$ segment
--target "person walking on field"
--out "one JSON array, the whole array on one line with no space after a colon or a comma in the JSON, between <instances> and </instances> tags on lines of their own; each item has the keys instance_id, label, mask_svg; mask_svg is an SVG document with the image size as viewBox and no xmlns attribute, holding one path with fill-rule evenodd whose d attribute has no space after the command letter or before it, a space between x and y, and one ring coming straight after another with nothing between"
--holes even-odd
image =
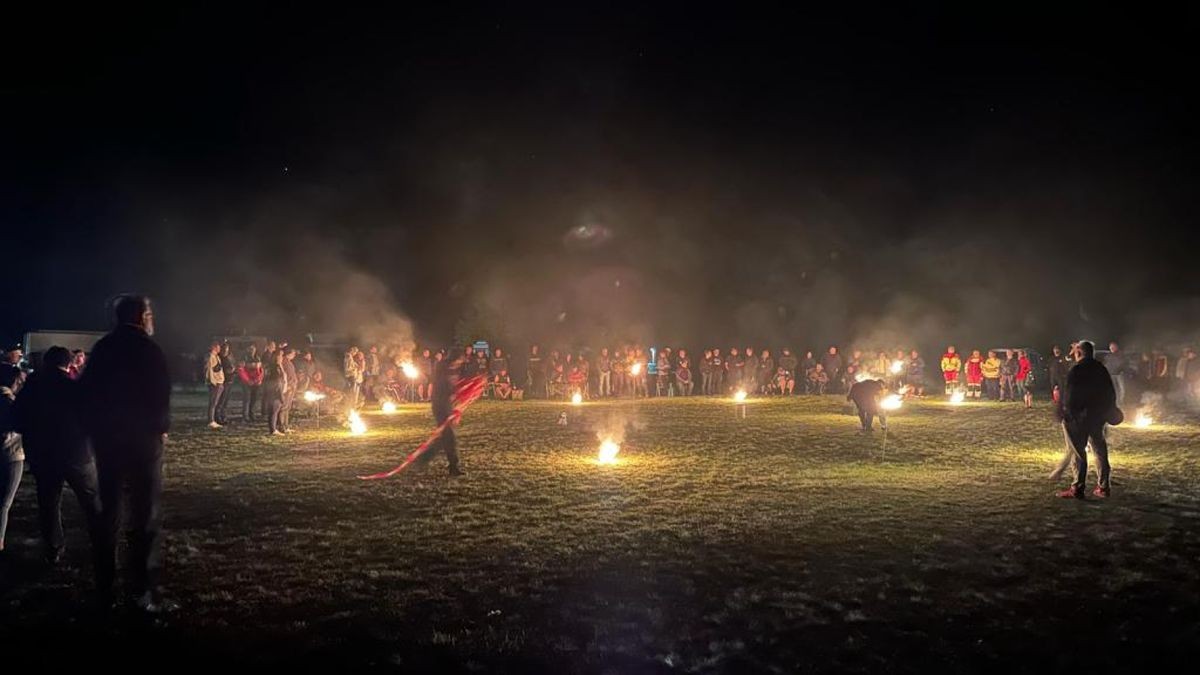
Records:
<instances>
[{"instance_id":1,"label":"person walking on field","mask_svg":"<svg viewBox=\"0 0 1200 675\"><path fill-rule=\"evenodd\" d=\"M1087 474L1087 449L1090 442L1098 468L1098 482L1092 494L1100 498L1110 497L1110 470L1107 441L1104 432L1105 424L1119 424L1124 417L1116 403L1116 394L1112 379L1107 369L1094 358L1094 345L1087 341L1079 343L1075 355L1076 363L1068 373L1066 385L1058 411L1075 455L1073 481L1070 487L1057 493L1062 498L1084 499Z\"/></svg>"},{"instance_id":2,"label":"person walking on field","mask_svg":"<svg viewBox=\"0 0 1200 675\"><path fill-rule=\"evenodd\" d=\"M38 509L47 563L54 566L61 558L65 544L61 512L61 495L64 482L72 489L86 520L94 557L103 549L103 529L96 463L80 421L80 383L69 376L72 354L64 347L54 346L46 351L41 365L17 396L15 408L17 427L23 439L28 461L36 480ZM99 567L103 562L97 559L95 563Z\"/></svg>"},{"instance_id":3,"label":"person walking on field","mask_svg":"<svg viewBox=\"0 0 1200 675\"><path fill-rule=\"evenodd\" d=\"M153 339L154 325L150 300L143 296L122 296L115 304L116 327L96 344L87 369L80 381L84 427L95 453L104 526L97 577L103 609L110 606L115 574L116 539L123 505L127 499L130 507L128 581L126 588L137 609L152 615L171 610L175 604L162 598L158 584L162 563L161 540L161 509L163 450L170 423L171 384L165 356Z\"/></svg>"}]
</instances>

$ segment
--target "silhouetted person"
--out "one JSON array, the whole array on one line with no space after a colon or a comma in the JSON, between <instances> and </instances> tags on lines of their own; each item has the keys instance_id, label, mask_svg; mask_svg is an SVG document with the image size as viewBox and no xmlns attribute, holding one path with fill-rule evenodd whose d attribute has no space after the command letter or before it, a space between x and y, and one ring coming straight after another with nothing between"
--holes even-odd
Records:
<instances>
[{"instance_id":1,"label":"silhouetted person","mask_svg":"<svg viewBox=\"0 0 1200 675\"><path fill-rule=\"evenodd\" d=\"M81 378L84 428L92 442L96 460L104 526L97 576L101 599L106 605L110 602L115 573L115 548L123 503L127 495L130 507L128 580L126 592L134 598L136 607L153 614L171 608L159 595L158 582L162 564L160 503L162 490L163 443L170 426L170 379L164 353L153 340L153 313L149 299L142 296L122 296L115 305L116 327L96 344L88 367Z\"/></svg>"},{"instance_id":2,"label":"silhouetted person","mask_svg":"<svg viewBox=\"0 0 1200 675\"><path fill-rule=\"evenodd\" d=\"M73 358L68 349L54 345L44 354L41 368L32 375L17 397L16 408L17 429L22 435L27 460L36 479L39 520L46 549L46 561L54 565L60 560L65 543L61 513L62 486L65 482L73 491L86 519L96 565L100 566L99 554L103 549L104 533L96 465L81 422L81 385L71 378L69 371Z\"/></svg>"},{"instance_id":3,"label":"silhouetted person","mask_svg":"<svg viewBox=\"0 0 1200 675\"><path fill-rule=\"evenodd\" d=\"M851 384L845 400L854 401L861 424L861 430L865 433L873 431L874 416L879 415L882 428L887 427L886 416L881 412L880 401L886 389L882 380L868 379Z\"/></svg>"},{"instance_id":4,"label":"silhouetted person","mask_svg":"<svg viewBox=\"0 0 1200 675\"><path fill-rule=\"evenodd\" d=\"M1075 353L1076 363L1069 372L1060 408L1060 412L1067 435L1075 454L1073 485L1057 495L1061 497L1083 499L1087 470L1087 447L1090 440L1098 466L1098 484L1093 493L1096 497L1107 497L1110 493L1110 471L1104 427L1107 423L1120 421L1120 415L1116 405L1116 395L1111 376L1103 364L1094 358L1094 345L1087 341L1079 343Z\"/></svg>"},{"instance_id":5,"label":"silhouetted person","mask_svg":"<svg viewBox=\"0 0 1200 675\"><path fill-rule=\"evenodd\" d=\"M464 357L448 358L438 363L435 369L432 385L431 408L438 426L445 423L453 411L453 401L456 385L459 379L459 373ZM455 431L453 425L448 425L423 458L428 462L439 450L445 453L451 476L458 476L462 474L459 464Z\"/></svg>"},{"instance_id":6,"label":"silhouetted person","mask_svg":"<svg viewBox=\"0 0 1200 675\"><path fill-rule=\"evenodd\" d=\"M263 392L263 398L267 408L266 416L269 434L273 436L280 436L285 434L282 416L288 388L287 370L285 364L285 355L283 350L274 350L272 354L272 362L265 364ZM356 407L353 399L350 407ZM354 392L348 392L348 395L354 396Z\"/></svg>"}]
</instances>

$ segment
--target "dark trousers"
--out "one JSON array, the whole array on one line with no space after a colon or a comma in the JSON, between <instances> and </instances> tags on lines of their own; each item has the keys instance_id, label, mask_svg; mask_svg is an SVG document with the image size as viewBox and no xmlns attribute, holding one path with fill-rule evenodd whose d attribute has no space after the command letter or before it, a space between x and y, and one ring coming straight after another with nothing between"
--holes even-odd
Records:
<instances>
[{"instance_id":1,"label":"dark trousers","mask_svg":"<svg viewBox=\"0 0 1200 675\"><path fill-rule=\"evenodd\" d=\"M989 400L998 400L1000 396L999 378L985 378L983 381L983 396Z\"/></svg>"},{"instance_id":2,"label":"dark trousers","mask_svg":"<svg viewBox=\"0 0 1200 675\"><path fill-rule=\"evenodd\" d=\"M295 391L293 390L284 395L279 417L278 424L282 430L286 430L290 428L290 414L295 398Z\"/></svg>"},{"instance_id":3,"label":"dark trousers","mask_svg":"<svg viewBox=\"0 0 1200 675\"><path fill-rule=\"evenodd\" d=\"M217 403L215 418L218 423L225 424L227 420L227 406L233 392L233 387L227 379L227 383L222 386L222 390Z\"/></svg>"},{"instance_id":4,"label":"dark trousers","mask_svg":"<svg viewBox=\"0 0 1200 675\"><path fill-rule=\"evenodd\" d=\"M450 424L443 432L439 438L435 440L433 446L425 455L426 461L431 460L439 451L445 454L448 464L449 470L453 472L457 471L459 464L459 458L457 452L457 442L454 427ZM439 420L438 422L439 426L444 420Z\"/></svg>"},{"instance_id":5,"label":"dark trousers","mask_svg":"<svg viewBox=\"0 0 1200 675\"><path fill-rule=\"evenodd\" d=\"M99 568L99 555L103 547L104 529L99 491L97 468L94 460L87 463L63 466L33 467L36 481L39 521L43 539L49 553L55 553L64 548L65 542L61 511L61 497L64 483L71 488L85 517L92 548L94 560Z\"/></svg>"},{"instance_id":6,"label":"dark trousers","mask_svg":"<svg viewBox=\"0 0 1200 675\"><path fill-rule=\"evenodd\" d=\"M273 433L276 431L283 431L282 417L284 401L280 395L266 397L264 402L267 407L266 415L269 431Z\"/></svg>"},{"instance_id":7,"label":"dark trousers","mask_svg":"<svg viewBox=\"0 0 1200 675\"><path fill-rule=\"evenodd\" d=\"M252 421L255 419L253 413L255 405L258 401L260 393L261 385L244 385L244 394L242 416L244 421Z\"/></svg>"},{"instance_id":8,"label":"dark trousers","mask_svg":"<svg viewBox=\"0 0 1200 675\"><path fill-rule=\"evenodd\" d=\"M96 569L98 587L102 593L110 593L115 580L116 558L116 540L122 524L122 511L128 498L129 517L127 522L128 536L127 593L135 597L157 589L162 563L161 541L162 439L159 434L121 439L93 439L97 468L102 520L101 536Z\"/></svg>"},{"instance_id":9,"label":"dark trousers","mask_svg":"<svg viewBox=\"0 0 1200 675\"><path fill-rule=\"evenodd\" d=\"M874 417L878 414L880 419L881 427L886 428L887 424L886 420L886 416L872 409L859 407L858 414L862 428L864 431L873 429Z\"/></svg>"},{"instance_id":10,"label":"dark trousers","mask_svg":"<svg viewBox=\"0 0 1200 675\"><path fill-rule=\"evenodd\" d=\"M212 422L217 421L218 405L223 394L224 389L224 385L220 384L208 384L209 391L208 414L208 422Z\"/></svg>"},{"instance_id":11,"label":"dark trousers","mask_svg":"<svg viewBox=\"0 0 1200 675\"><path fill-rule=\"evenodd\" d=\"M1074 451L1074 474L1073 487L1081 491L1085 488L1087 473L1087 448L1090 440L1097 463L1099 487L1110 488L1110 470L1107 443L1104 433L1104 421L1098 423L1085 420L1076 422L1072 421L1064 423L1068 438Z\"/></svg>"}]
</instances>

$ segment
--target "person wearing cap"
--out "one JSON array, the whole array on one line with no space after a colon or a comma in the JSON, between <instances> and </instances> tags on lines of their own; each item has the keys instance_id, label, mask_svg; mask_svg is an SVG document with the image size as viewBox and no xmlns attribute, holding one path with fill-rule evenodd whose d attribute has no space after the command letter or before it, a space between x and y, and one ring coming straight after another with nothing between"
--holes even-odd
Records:
<instances>
[{"instance_id":1,"label":"person wearing cap","mask_svg":"<svg viewBox=\"0 0 1200 675\"><path fill-rule=\"evenodd\" d=\"M1102 363L1095 359L1093 342L1080 342L1073 355L1076 362L1068 373L1066 385L1057 411L1060 416L1075 455L1073 484L1067 489L1057 492L1058 497L1084 499L1087 474L1087 449L1090 442L1098 467L1098 483L1092 495L1106 499L1110 494L1110 470L1107 441L1104 430L1106 424L1119 424L1124 417L1116 403L1116 394L1111 375Z\"/></svg>"},{"instance_id":2,"label":"person wearing cap","mask_svg":"<svg viewBox=\"0 0 1200 675\"><path fill-rule=\"evenodd\" d=\"M170 426L171 382L165 353L153 340L154 326L151 301L143 296L122 296L115 304L116 327L96 344L80 382L82 398L82 421L95 453L103 520L103 538L96 571L102 609L110 606L116 567L116 542L123 502L129 500L129 539L126 589L138 610L153 615L170 610L175 604L162 599L158 585L162 564L161 504L164 442Z\"/></svg>"},{"instance_id":3,"label":"person wearing cap","mask_svg":"<svg viewBox=\"0 0 1200 675\"><path fill-rule=\"evenodd\" d=\"M15 406L17 430L21 433L28 461L36 480L39 520L46 551L46 561L54 566L61 558L65 543L61 512L61 497L64 482L73 491L86 519L94 557L102 550L103 530L96 464L80 420L80 383L70 377L71 353L61 346L48 348L42 360L42 366L30 378L17 397Z\"/></svg>"}]
</instances>

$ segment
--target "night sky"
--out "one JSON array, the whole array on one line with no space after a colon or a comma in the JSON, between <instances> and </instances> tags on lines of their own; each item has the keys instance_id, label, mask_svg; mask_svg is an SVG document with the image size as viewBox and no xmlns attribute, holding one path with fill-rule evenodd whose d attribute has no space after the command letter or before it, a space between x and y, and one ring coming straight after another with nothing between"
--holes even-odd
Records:
<instances>
[{"instance_id":1,"label":"night sky","mask_svg":"<svg viewBox=\"0 0 1200 675\"><path fill-rule=\"evenodd\" d=\"M0 161L0 217L8 256L0 337L13 342L31 328L104 329L103 301L122 290L154 295L163 338L180 348L223 332L287 333L358 330L345 324L409 317L419 340L449 341L464 323L492 326L511 344L636 338L651 342L788 344L797 349L853 340L874 344L1046 345L1081 336L1156 344L1196 335L1196 112L1192 16L1148 16L994 5L976 14L912 14L863 8L848 17L705 10L694 4L628 10L610 4L594 11L458 8L385 14L326 5L314 10L166 7L142 12L16 16L7 21Z\"/></svg>"}]
</instances>

